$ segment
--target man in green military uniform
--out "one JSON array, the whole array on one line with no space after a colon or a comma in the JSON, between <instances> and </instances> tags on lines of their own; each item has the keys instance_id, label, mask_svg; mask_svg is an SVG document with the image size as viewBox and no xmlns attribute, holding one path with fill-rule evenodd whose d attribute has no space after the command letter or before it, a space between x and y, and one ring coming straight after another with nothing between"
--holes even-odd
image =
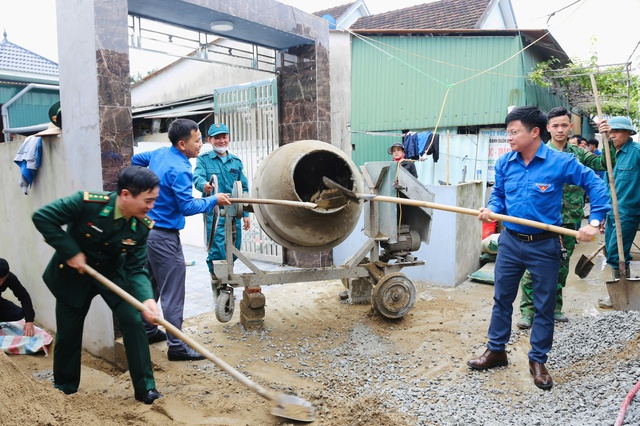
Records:
<instances>
[{"instance_id":1,"label":"man in green military uniform","mask_svg":"<svg viewBox=\"0 0 640 426\"><path fill-rule=\"evenodd\" d=\"M551 140L546 144L552 149L572 154L584 165L596 171L606 171L606 155L598 156L573 144L567 143L568 135L573 127L570 117L570 113L563 107L557 107L549 110L547 129L551 135ZM583 205L584 201L584 191L579 186L571 185L565 185L563 189L562 207L561 214L564 227L575 230L579 228L584 215ZM562 312L563 303L562 292L565 286L569 271L569 263L576 244L576 238L562 234L561 238L563 247L566 251L566 258L562 259L558 276L558 283L554 316L555 322L567 322L568 318ZM533 292L532 279L529 271L525 271L520 283L521 291L520 309L522 316L516 325L523 330L531 327L534 314ZM615 149L610 151L613 164L615 164ZM600 223L594 220L593 226L600 227Z\"/></svg>"},{"instance_id":2,"label":"man in green military uniform","mask_svg":"<svg viewBox=\"0 0 640 426\"><path fill-rule=\"evenodd\" d=\"M152 323L159 314L148 273L145 269L147 236L154 222L146 216L159 194L159 179L151 170L141 167L127 167L118 175L117 192L79 192L46 205L33 213L33 222L48 244L56 250L43 275L43 279L56 299L56 316L57 330L54 351L54 386L67 394L76 393L80 382L82 337L84 321L94 297L99 294L113 311L121 329L136 400L149 404L162 396L155 387L147 337L139 312L121 298L84 272L84 265L91 266L144 304L150 310L142 315Z\"/></svg>"}]
</instances>

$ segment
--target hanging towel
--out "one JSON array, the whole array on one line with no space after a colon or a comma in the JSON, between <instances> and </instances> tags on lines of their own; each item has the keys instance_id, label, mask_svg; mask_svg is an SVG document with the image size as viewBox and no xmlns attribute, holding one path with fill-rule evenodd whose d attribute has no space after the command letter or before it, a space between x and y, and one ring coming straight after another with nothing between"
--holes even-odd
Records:
<instances>
[{"instance_id":1,"label":"hanging towel","mask_svg":"<svg viewBox=\"0 0 640 426\"><path fill-rule=\"evenodd\" d=\"M41 137L35 136L29 136L20 147L13 161L20 167L21 174L19 180L19 184L26 196L28 193L28 187L32 185L33 180L41 164L42 148L42 141Z\"/></svg>"}]
</instances>

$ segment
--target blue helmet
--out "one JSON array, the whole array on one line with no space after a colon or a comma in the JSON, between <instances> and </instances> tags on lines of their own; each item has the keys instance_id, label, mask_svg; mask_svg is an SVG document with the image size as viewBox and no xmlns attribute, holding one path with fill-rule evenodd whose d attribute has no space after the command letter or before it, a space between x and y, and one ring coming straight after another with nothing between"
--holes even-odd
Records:
<instances>
[{"instance_id":1,"label":"blue helmet","mask_svg":"<svg viewBox=\"0 0 640 426\"><path fill-rule=\"evenodd\" d=\"M628 117L616 116L608 120L608 124L609 124L612 130L626 130L631 132L631 135L635 135L636 131L633 126L631 121Z\"/></svg>"}]
</instances>

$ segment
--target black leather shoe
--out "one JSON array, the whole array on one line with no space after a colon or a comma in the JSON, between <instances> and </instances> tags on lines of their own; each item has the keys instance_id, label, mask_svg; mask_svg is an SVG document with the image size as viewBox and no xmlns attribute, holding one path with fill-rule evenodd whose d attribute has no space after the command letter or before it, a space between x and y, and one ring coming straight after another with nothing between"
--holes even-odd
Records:
<instances>
[{"instance_id":1,"label":"black leather shoe","mask_svg":"<svg viewBox=\"0 0 640 426\"><path fill-rule=\"evenodd\" d=\"M553 382L551 377L548 371L543 363L536 362L531 360L529 363L530 372L534 378L534 384L539 388L545 390L549 390L553 386Z\"/></svg>"},{"instance_id":2,"label":"black leather shoe","mask_svg":"<svg viewBox=\"0 0 640 426\"><path fill-rule=\"evenodd\" d=\"M185 347L181 349L169 349L167 353L169 361L179 361L198 360L202 360L206 358L191 348L189 347Z\"/></svg>"},{"instance_id":3,"label":"black leather shoe","mask_svg":"<svg viewBox=\"0 0 640 426\"><path fill-rule=\"evenodd\" d=\"M153 335L148 337L148 343L151 344L159 342L166 341L167 339L166 333L160 330L156 330L158 331Z\"/></svg>"},{"instance_id":4,"label":"black leather shoe","mask_svg":"<svg viewBox=\"0 0 640 426\"><path fill-rule=\"evenodd\" d=\"M497 352L492 351L488 348L479 358L472 360L468 361L467 364L470 367L476 370L484 370L502 366L508 365L508 359L505 351Z\"/></svg>"},{"instance_id":5,"label":"black leather shoe","mask_svg":"<svg viewBox=\"0 0 640 426\"><path fill-rule=\"evenodd\" d=\"M135 399L138 401L143 402L146 404L153 404L153 401L162 397L163 396L158 390L154 388L149 390L145 392L138 393L137 391L135 394Z\"/></svg>"}]
</instances>

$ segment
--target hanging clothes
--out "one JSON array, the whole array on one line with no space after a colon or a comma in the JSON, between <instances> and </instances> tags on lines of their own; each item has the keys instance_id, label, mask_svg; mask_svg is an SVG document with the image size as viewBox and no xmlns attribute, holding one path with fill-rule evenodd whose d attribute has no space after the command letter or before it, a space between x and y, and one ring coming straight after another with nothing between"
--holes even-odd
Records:
<instances>
[{"instance_id":1,"label":"hanging clothes","mask_svg":"<svg viewBox=\"0 0 640 426\"><path fill-rule=\"evenodd\" d=\"M405 158L410 159L417 160L420 156L422 151L419 150L418 139L418 134L415 132L409 132L405 134L403 143L404 145Z\"/></svg>"},{"instance_id":2,"label":"hanging clothes","mask_svg":"<svg viewBox=\"0 0 640 426\"><path fill-rule=\"evenodd\" d=\"M430 137L427 137L426 146L426 152L423 151L425 155L432 155L434 163L437 163L439 159L439 134L431 134ZM427 133L432 133L430 132L424 132Z\"/></svg>"},{"instance_id":3,"label":"hanging clothes","mask_svg":"<svg viewBox=\"0 0 640 426\"><path fill-rule=\"evenodd\" d=\"M41 137L35 136L29 136L20 147L13 161L19 166L21 174L20 175L19 184L26 196L28 193L28 187L32 186L33 181L37 172L41 165L42 147L42 141Z\"/></svg>"}]
</instances>

